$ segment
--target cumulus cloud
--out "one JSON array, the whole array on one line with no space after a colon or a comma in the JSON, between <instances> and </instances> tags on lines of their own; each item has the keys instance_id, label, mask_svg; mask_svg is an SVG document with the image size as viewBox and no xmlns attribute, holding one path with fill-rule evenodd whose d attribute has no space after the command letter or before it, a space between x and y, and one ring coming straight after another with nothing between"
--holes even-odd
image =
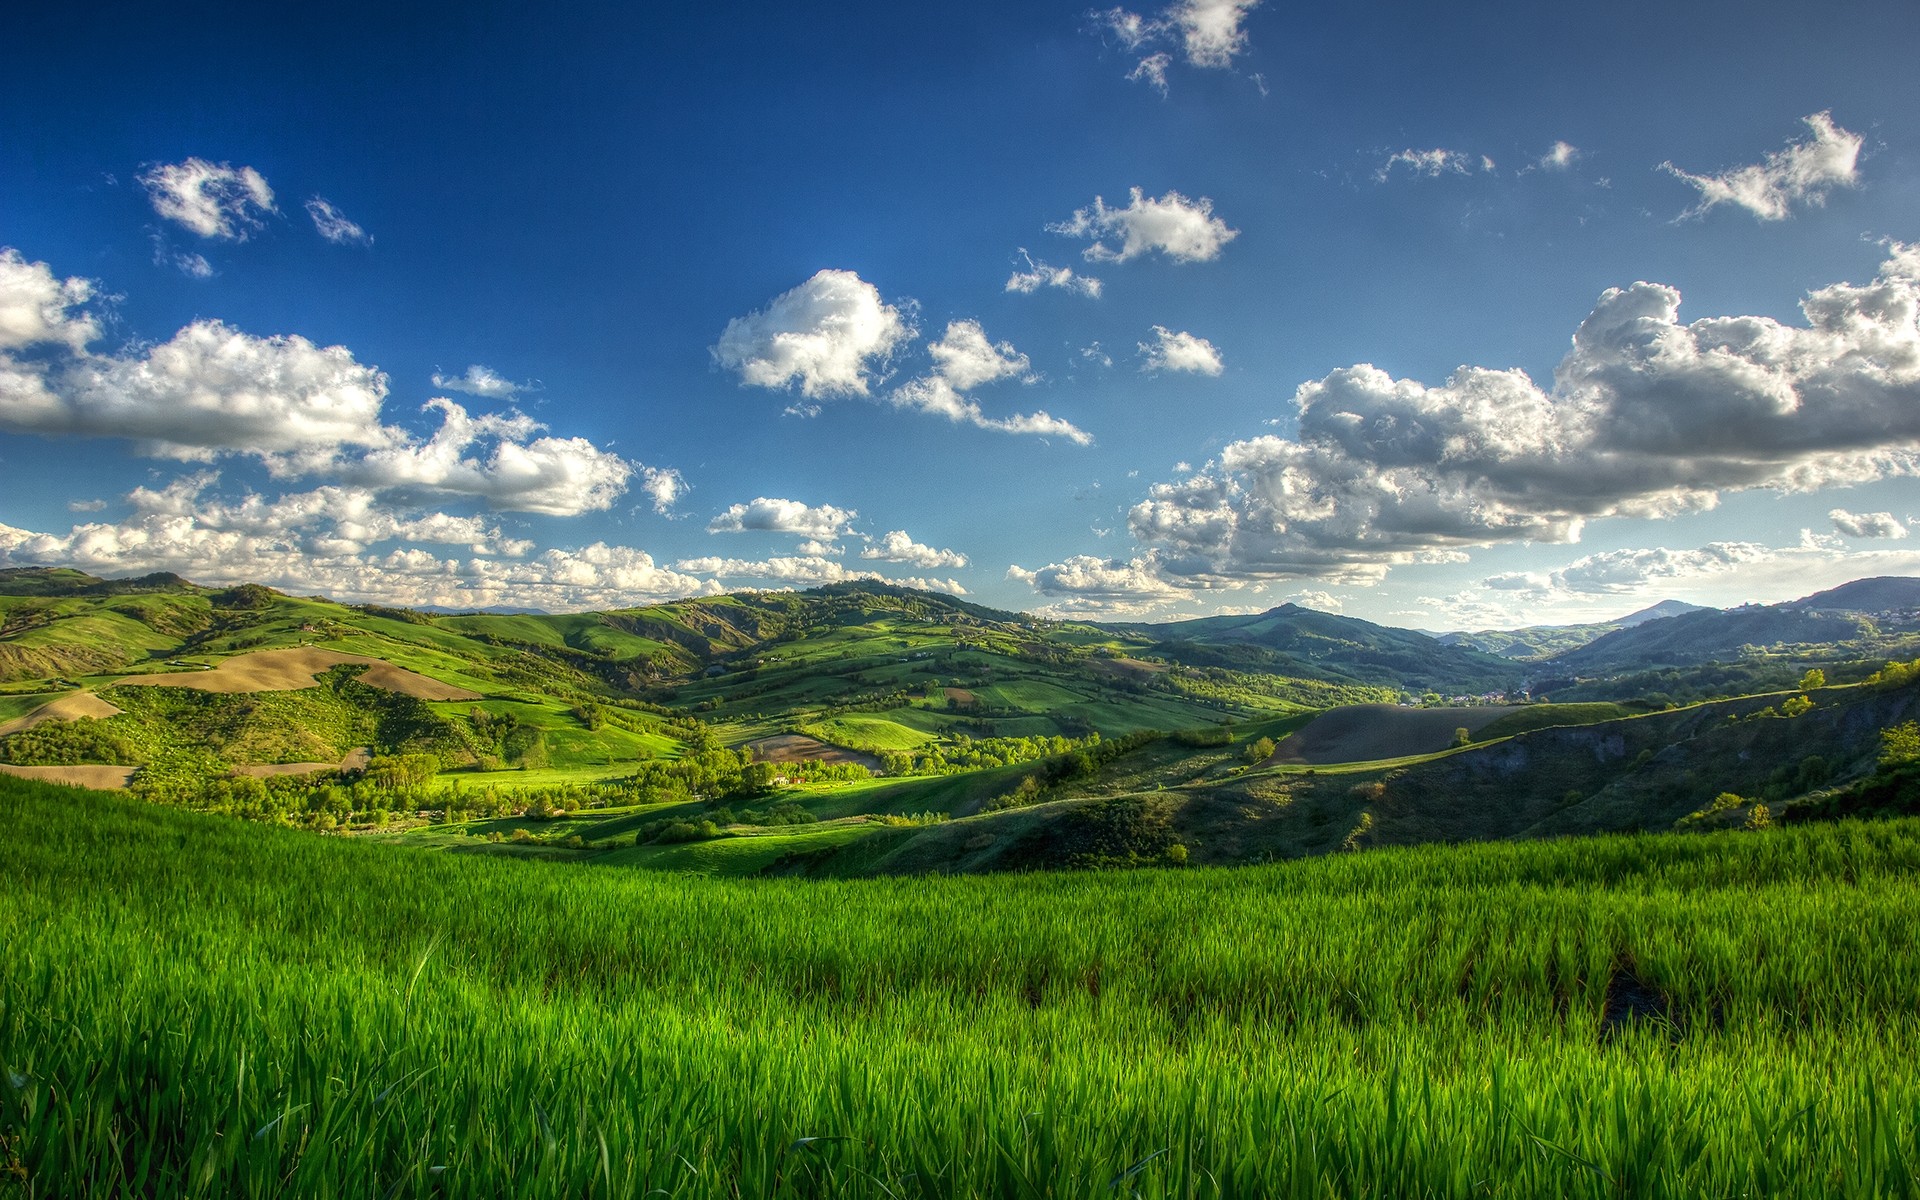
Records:
<instances>
[{"instance_id":1,"label":"cumulus cloud","mask_svg":"<svg viewBox=\"0 0 1920 1200\"><path fill-rule=\"evenodd\" d=\"M1209 69L1228 69L1249 44L1244 21L1262 0L1176 0L1153 18L1119 7L1093 13L1095 30L1113 37L1130 53L1163 44L1179 51L1188 65ZM1172 64L1172 55L1161 49L1144 56L1127 78L1150 83L1165 95L1167 70Z\"/></svg>"},{"instance_id":2,"label":"cumulus cloud","mask_svg":"<svg viewBox=\"0 0 1920 1200\"><path fill-rule=\"evenodd\" d=\"M45 262L28 262L15 248L0 249L0 353L52 344L78 353L101 334L98 323L91 314L78 310L96 296L93 282L77 277L59 279Z\"/></svg>"},{"instance_id":3,"label":"cumulus cloud","mask_svg":"<svg viewBox=\"0 0 1920 1200\"><path fill-rule=\"evenodd\" d=\"M641 488L649 497L655 512L663 515L671 512L677 502L691 488L680 471L673 468L643 467L641 472L642 480Z\"/></svg>"},{"instance_id":4,"label":"cumulus cloud","mask_svg":"<svg viewBox=\"0 0 1920 1200\"><path fill-rule=\"evenodd\" d=\"M1070 237L1092 240L1082 255L1090 261L1123 262L1156 251L1173 261L1183 263L1215 260L1238 232L1214 215L1211 198L1190 199L1174 190L1157 199L1146 198L1141 187L1130 188L1130 203L1124 208L1110 208L1099 195L1091 206L1079 209L1068 220L1047 225L1049 231Z\"/></svg>"},{"instance_id":5,"label":"cumulus cloud","mask_svg":"<svg viewBox=\"0 0 1920 1200\"><path fill-rule=\"evenodd\" d=\"M1209 340L1187 332L1174 332L1156 324L1153 328L1154 341L1138 343L1138 350L1143 361L1141 369L1148 372L1171 371L1220 376L1225 368L1219 351Z\"/></svg>"},{"instance_id":6,"label":"cumulus cloud","mask_svg":"<svg viewBox=\"0 0 1920 1200\"><path fill-rule=\"evenodd\" d=\"M184 227L203 238L243 241L264 226L259 214L276 212L273 192L259 172L250 167L235 167L225 163L215 164L193 156L181 163L155 165L138 176L157 215Z\"/></svg>"},{"instance_id":7,"label":"cumulus cloud","mask_svg":"<svg viewBox=\"0 0 1920 1200\"><path fill-rule=\"evenodd\" d=\"M440 415L441 427L425 439L410 438L371 450L358 460L333 468L344 478L383 489L420 489L479 498L498 509L566 516L607 509L625 490L634 465L580 437L533 436L546 427L521 413L473 415L454 401L435 397L422 408Z\"/></svg>"},{"instance_id":8,"label":"cumulus cloud","mask_svg":"<svg viewBox=\"0 0 1920 1200\"><path fill-rule=\"evenodd\" d=\"M149 456L203 462L230 455L254 455L279 477L326 474L356 486L477 497L502 510L568 515L607 508L623 490L635 466L581 438L540 437L546 427L517 412L477 417L451 401L436 398L423 408L441 419L439 429L424 438L382 420L389 379L377 368L360 362L343 346L321 347L297 335L254 336L215 320L195 321L161 344L118 354L95 354L86 345L100 333L93 318L77 308L93 294L86 280L58 280L44 264L30 264L11 251L0 253L0 430L37 434L124 437ZM498 377L471 367L465 380L485 385Z\"/></svg>"},{"instance_id":9,"label":"cumulus cloud","mask_svg":"<svg viewBox=\"0 0 1920 1200\"><path fill-rule=\"evenodd\" d=\"M558 611L622 606L722 591L716 583L662 567L642 550L599 543L576 549L551 549L535 554L530 543L509 537L479 517L397 509L363 489L333 486L271 498L250 494L231 499L217 493L212 473L200 473L157 488L138 488L127 497L133 511L123 522L79 524L65 533L39 533L0 525L0 565L58 562L114 575L169 570L212 585L252 582L347 600L461 608L513 603ZM462 546L471 556L441 556L421 547L428 545Z\"/></svg>"},{"instance_id":10,"label":"cumulus cloud","mask_svg":"<svg viewBox=\"0 0 1920 1200\"><path fill-rule=\"evenodd\" d=\"M1908 535L1908 528L1890 512L1856 514L1842 508L1834 508L1828 515L1836 531L1850 538L1863 539L1905 539Z\"/></svg>"},{"instance_id":11,"label":"cumulus cloud","mask_svg":"<svg viewBox=\"0 0 1920 1200\"><path fill-rule=\"evenodd\" d=\"M314 196L305 202L305 208L319 234L326 240L338 245L353 245L370 246L373 240L360 225L350 219L335 206L322 197Z\"/></svg>"},{"instance_id":12,"label":"cumulus cloud","mask_svg":"<svg viewBox=\"0 0 1920 1200\"><path fill-rule=\"evenodd\" d=\"M920 578L890 579L874 571L851 568L833 559L815 556L775 556L761 561L709 556L678 561L674 570L719 578L763 580L792 586L809 587L860 580L872 580L956 595L967 595L966 589L956 581Z\"/></svg>"},{"instance_id":13,"label":"cumulus cloud","mask_svg":"<svg viewBox=\"0 0 1920 1200\"><path fill-rule=\"evenodd\" d=\"M68 501L67 507L70 512L79 513L91 513L103 511L108 505L104 499L92 498L94 499Z\"/></svg>"},{"instance_id":14,"label":"cumulus cloud","mask_svg":"<svg viewBox=\"0 0 1920 1200\"><path fill-rule=\"evenodd\" d=\"M794 534L812 538L833 540L846 533L850 524L858 515L857 511L837 508L831 505L810 506L802 502L787 499L760 497L746 504L735 503L711 520L707 528L710 533L729 533L760 531Z\"/></svg>"},{"instance_id":15,"label":"cumulus cloud","mask_svg":"<svg viewBox=\"0 0 1920 1200\"><path fill-rule=\"evenodd\" d=\"M1030 570L1016 565L1008 567L1006 578L1028 584L1040 595L1054 599L1056 603L1040 608L1041 615L1059 619L1136 616L1177 601L1186 593L1165 578L1151 554L1124 560L1081 555Z\"/></svg>"},{"instance_id":16,"label":"cumulus cloud","mask_svg":"<svg viewBox=\"0 0 1920 1200\"><path fill-rule=\"evenodd\" d=\"M1476 170L1493 171L1496 165L1489 157L1441 148L1418 150L1409 148L1391 154L1374 175L1375 181L1383 183L1390 179L1397 168L1404 168L1405 172L1417 177L1436 178L1444 174L1469 174Z\"/></svg>"},{"instance_id":17,"label":"cumulus cloud","mask_svg":"<svg viewBox=\"0 0 1920 1200\"><path fill-rule=\"evenodd\" d=\"M938 549L915 542L905 530L894 530L870 542L861 552L860 558L903 563L924 569L965 568L969 561L966 555L949 549Z\"/></svg>"},{"instance_id":18,"label":"cumulus cloud","mask_svg":"<svg viewBox=\"0 0 1920 1200\"><path fill-rule=\"evenodd\" d=\"M842 557L845 552L844 547L837 544L808 538L795 546L795 554L806 557Z\"/></svg>"},{"instance_id":19,"label":"cumulus cloud","mask_svg":"<svg viewBox=\"0 0 1920 1200\"><path fill-rule=\"evenodd\" d=\"M1005 284L1004 291L1025 294L1030 294L1043 287L1060 288L1091 298L1099 298L1103 287L1101 279L1079 274L1069 267L1055 267L1032 258L1024 247L1018 252L1028 267L1024 272L1016 268Z\"/></svg>"},{"instance_id":20,"label":"cumulus cloud","mask_svg":"<svg viewBox=\"0 0 1920 1200\"><path fill-rule=\"evenodd\" d=\"M393 434L378 423L388 381L378 369L358 363L344 346L320 347L297 335L255 337L211 319L187 325L167 341L134 356L81 356L40 368L36 388L20 393L0 385L0 427L23 432L128 437L158 456L203 460L222 450L270 455L386 444Z\"/></svg>"},{"instance_id":21,"label":"cumulus cloud","mask_svg":"<svg viewBox=\"0 0 1920 1200\"><path fill-rule=\"evenodd\" d=\"M507 379L487 366L472 363L461 375L449 376L436 371L431 377L433 386L489 399L510 400L517 397L523 386Z\"/></svg>"},{"instance_id":22,"label":"cumulus cloud","mask_svg":"<svg viewBox=\"0 0 1920 1200\"><path fill-rule=\"evenodd\" d=\"M766 309L731 320L710 352L718 365L736 373L743 384L772 389L796 388L807 398L869 395L874 369L916 333L900 309L884 302L878 289L851 271L827 269L770 302Z\"/></svg>"},{"instance_id":23,"label":"cumulus cloud","mask_svg":"<svg viewBox=\"0 0 1920 1200\"><path fill-rule=\"evenodd\" d=\"M1722 491L1762 487L1801 490L1914 473L1920 465L1920 249L1895 244L1872 282L1819 288L1803 301L1804 326L1756 316L1679 322L1679 291L1647 282L1605 292L1580 327L1548 390L1520 371L1462 367L1442 386L1428 386L1361 363L1300 386L1294 396L1295 437L1268 435L1230 443L1198 473L1156 486L1129 514L1130 529L1169 575L1198 581L1273 578L1375 578L1396 562L1459 560L1460 548L1508 541L1569 542L1589 518L1663 516L1712 507Z\"/></svg>"},{"instance_id":24,"label":"cumulus cloud","mask_svg":"<svg viewBox=\"0 0 1920 1200\"><path fill-rule=\"evenodd\" d=\"M1797 204L1821 205L1834 186L1854 186L1857 181L1857 161L1864 139L1836 125L1828 111L1802 118L1812 136L1767 154L1763 162L1738 167L1719 174L1691 174L1666 161L1660 168L1694 187L1701 194L1699 203L1682 214L1682 219L1696 217L1723 203L1745 208L1763 221L1786 219Z\"/></svg>"},{"instance_id":25,"label":"cumulus cloud","mask_svg":"<svg viewBox=\"0 0 1920 1200\"><path fill-rule=\"evenodd\" d=\"M1302 607L1336 615L1344 613L1344 601L1323 590L1304 590L1289 596L1288 601Z\"/></svg>"},{"instance_id":26,"label":"cumulus cloud","mask_svg":"<svg viewBox=\"0 0 1920 1200\"><path fill-rule=\"evenodd\" d=\"M988 417L979 404L964 392L1012 377L1033 383L1029 360L1008 342L992 342L976 320L951 321L941 339L928 346L933 372L902 385L887 395L888 402L897 407L946 417L950 421L1001 432L1063 437L1081 445L1091 444L1092 436L1067 421L1042 411L1000 418Z\"/></svg>"}]
</instances>

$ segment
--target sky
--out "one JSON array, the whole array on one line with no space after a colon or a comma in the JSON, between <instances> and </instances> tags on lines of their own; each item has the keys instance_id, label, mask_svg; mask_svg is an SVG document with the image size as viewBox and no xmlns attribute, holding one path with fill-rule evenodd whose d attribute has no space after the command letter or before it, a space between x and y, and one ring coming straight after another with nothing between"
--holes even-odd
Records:
<instances>
[{"instance_id":1,"label":"sky","mask_svg":"<svg viewBox=\"0 0 1920 1200\"><path fill-rule=\"evenodd\" d=\"M1718 606L1789 599L1856 577L1920 572L1920 7L1908 3L1294 6L1274 0L1183 0L1111 8L1026 0L1004 4L327 6L18 6L0 19L11 57L0 99L0 566L59 563L114 577L167 569L211 585L247 581L354 602L571 611L874 576L1055 617L1153 621L1299 605L1433 631L1608 619L1669 597Z\"/></svg>"}]
</instances>

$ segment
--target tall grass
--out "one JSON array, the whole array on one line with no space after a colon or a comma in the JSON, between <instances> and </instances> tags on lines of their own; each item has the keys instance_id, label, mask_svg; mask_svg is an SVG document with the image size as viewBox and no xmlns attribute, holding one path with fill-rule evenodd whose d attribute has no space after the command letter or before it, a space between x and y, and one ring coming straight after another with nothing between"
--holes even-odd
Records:
<instances>
[{"instance_id":1,"label":"tall grass","mask_svg":"<svg viewBox=\"0 0 1920 1200\"><path fill-rule=\"evenodd\" d=\"M23 1196L1438 1196L1913 1196L1919 1159L1920 822L1803 827L1756 834L1595 840L1375 853L1245 870L841 882L699 880L420 852L240 824L16 782L0 788L0 1186ZM1609 1024L1609 982L1629 976L1666 1006L1652 1019Z\"/></svg>"}]
</instances>

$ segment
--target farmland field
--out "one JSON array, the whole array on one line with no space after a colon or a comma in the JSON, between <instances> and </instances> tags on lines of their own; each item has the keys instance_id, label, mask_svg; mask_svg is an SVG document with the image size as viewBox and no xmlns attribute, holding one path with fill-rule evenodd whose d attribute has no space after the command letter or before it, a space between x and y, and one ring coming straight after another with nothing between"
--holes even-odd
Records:
<instances>
[{"instance_id":1,"label":"farmland field","mask_svg":"<svg viewBox=\"0 0 1920 1200\"><path fill-rule=\"evenodd\" d=\"M1915 1195L1920 1158L1919 1031L1920 822L1830 824L1761 832L1424 848L1241 869L850 881L728 880L441 854L231 822L105 796L1 779L0 1186L20 1195L839 1196L1386 1195L1476 1196Z\"/></svg>"}]
</instances>

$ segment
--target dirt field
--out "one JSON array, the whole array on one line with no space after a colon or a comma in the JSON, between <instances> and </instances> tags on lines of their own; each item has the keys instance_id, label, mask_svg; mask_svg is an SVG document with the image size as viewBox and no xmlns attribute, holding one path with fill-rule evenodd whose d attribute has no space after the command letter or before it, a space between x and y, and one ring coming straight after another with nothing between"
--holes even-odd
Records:
<instances>
[{"instance_id":1,"label":"dirt field","mask_svg":"<svg viewBox=\"0 0 1920 1200\"><path fill-rule=\"evenodd\" d=\"M128 766L88 765L48 766L20 766L0 763L0 772L24 778L49 782L70 784L95 789L124 789L137 768Z\"/></svg>"},{"instance_id":2,"label":"dirt field","mask_svg":"<svg viewBox=\"0 0 1920 1200\"><path fill-rule=\"evenodd\" d=\"M823 742L811 737L795 734L783 734L756 740L747 746L758 760L777 763L812 761L835 763L857 763L877 772L881 769L879 760L873 756Z\"/></svg>"},{"instance_id":3,"label":"dirt field","mask_svg":"<svg viewBox=\"0 0 1920 1200\"><path fill-rule=\"evenodd\" d=\"M82 691L62 696L19 718L0 724L0 736L30 729L48 721L87 718L102 719L120 714L121 710L93 693Z\"/></svg>"},{"instance_id":4,"label":"dirt field","mask_svg":"<svg viewBox=\"0 0 1920 1200\"><path fill-rule=\"evenodd\" d=\"M338 763L292 763L247 765L234 768L236 773L260 778L314 774L321 771L340 770L356 770L364 768L370 760L370 751L362 746L351 751Z\"/></svg>"},{"instance_id":5,"label":"dirt field","mask_svg":"<svg viewBox=\"0 0 1920 1200\"><path fill-rule=\"evenodd\" d=\"M482 698L478 694L369 657L309 647L251 652L226 659L207 671L132 676L119 680L116 685L179 687L222 693L297 690L317 686L317 675L339 664L368 664L358 679L365 684L427 700L469 700Z\"/></svg>"},{"instance_id":6,"label":"dirt field","mask_svg":"<svg viewBox=\"0 0 1920 1200\"><path fill-rule=\"evenodd\" d=\"M1476 730L1515 710L1513 706L1446 708L1406 708L1389 705L1358 705L1333 709L1281 741L1269 762L1323 764L1361 762L1431 753L1449 748L1458 729Z\"/></svg>"},{"instance_id":7,"label":"dirt field","mask_svg":"<svg viewBox=\"0 0 1920 1200\"><path fill-rule=\"evenodd\" d=\"M961 707L972 707L976 701L974 693L967 689L954 687L948 687L944 689L946 699Z\"/></svg>"}]
</instances>

